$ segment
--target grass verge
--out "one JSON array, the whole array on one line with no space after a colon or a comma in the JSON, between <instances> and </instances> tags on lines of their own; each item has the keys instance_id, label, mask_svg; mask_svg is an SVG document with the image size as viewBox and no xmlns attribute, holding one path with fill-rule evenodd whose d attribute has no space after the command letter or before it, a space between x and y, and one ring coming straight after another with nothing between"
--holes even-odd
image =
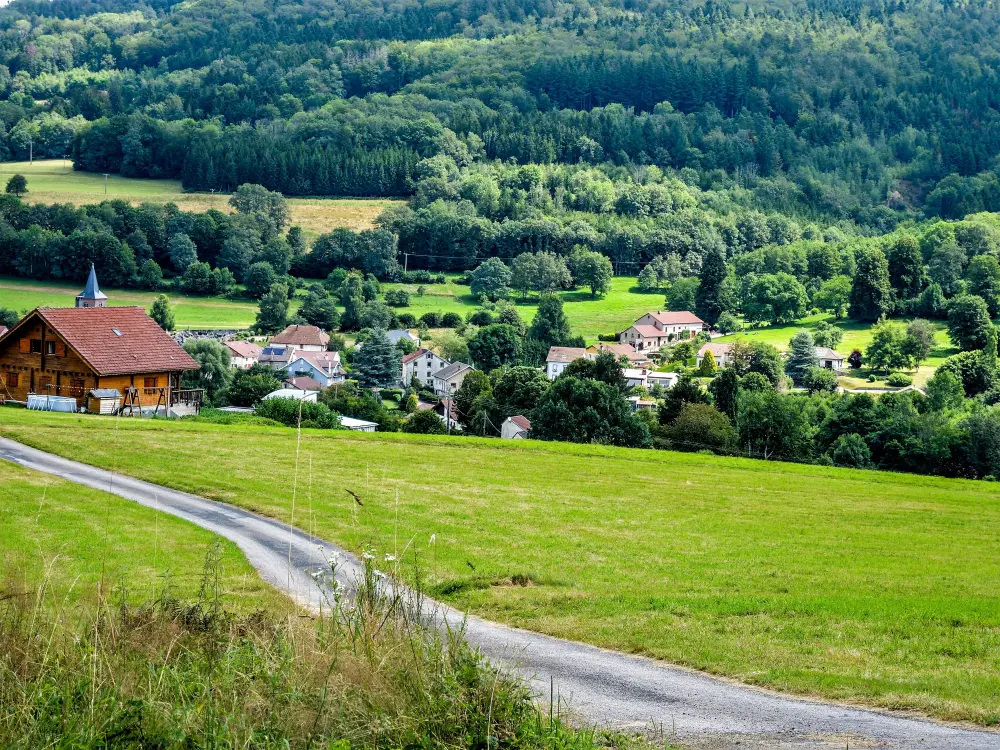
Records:
<instances>
[{"instance_id":1,"label":"grass verge","mask_svg":"<svg viewBox=\"0 0 1000 750\"><path fill-rule=\"evenodd\" d=\"M290 515L296 448L293 429L122 420L116 430L112 419L1 410L0 433L56 453L261 512L303 526L356 550L366 545L419 560L431 593L483 616L530 629L632 653L640 653L772 688L994 726L1000 719L1000 564L1000 492L995 484L694 455L535 442L303 431L298 486L308 486L309 500ZM357 491L365 505L358 506L345 490Z\"/></svg>"}]
</instances>

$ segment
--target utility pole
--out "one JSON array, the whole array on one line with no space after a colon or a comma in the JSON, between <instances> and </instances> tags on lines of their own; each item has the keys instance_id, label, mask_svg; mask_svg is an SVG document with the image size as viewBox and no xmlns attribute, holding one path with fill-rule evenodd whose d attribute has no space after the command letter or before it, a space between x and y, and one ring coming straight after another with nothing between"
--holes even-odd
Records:
<instances>
[{"instance_id":1,"label":"utility pole","mask_svg":"<svg viewBox=\"0 0 1000 750\"><path fill-rule=\"evenodd\" d=\"M33 140L29 138L29 164L33 164Z\"/></svg>"},{"instance_id":2,"label":"utility pole","mask_svg":"<svg viewBox=\"0 0 1000 750\"><path fill-rule=\"evenodd\" d=\"M404 253L404 274L407 273L408 265L408 258L409 254L408 253Z\"/></svg>"},{"instance_id":3,"label":"utility pole","mask_svg":"<svg viewBox=\"0 0 1000 750\"><path fill-rule=\"evenodd\" d=\"M109 174L103 174L104 178L104 194L107 195L108 191L108 182Z\"/></svg>"}]
</instances>

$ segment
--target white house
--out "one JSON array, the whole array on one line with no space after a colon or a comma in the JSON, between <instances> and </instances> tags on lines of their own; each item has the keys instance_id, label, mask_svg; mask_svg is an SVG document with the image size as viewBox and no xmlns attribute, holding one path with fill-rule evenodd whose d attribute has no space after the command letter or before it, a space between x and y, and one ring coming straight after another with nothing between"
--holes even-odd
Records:
<instances>
[{"instance_id":1,"label":"white house","mask_svg":"<svg viewBox=\"0 0 1000 750\"><path fill-rule=\"evenodd\" d=\"M553 380L564 371L568 364L577 359L587 358L587 349L580 347L564 347L552 346L549 351L546 358L545 371L548 378Z\"/></svg>"},{"instance_id":2,"label":"white house","mask_svg":"<svg viewBox=\"0 0 1000 750\"><path fill-rule=\"evenodd\" d=\"M647 389L655 385L659 385L665 389L669 389L675 385L679 379L679 374L675 372L664 372L648 371L646 376L647 384Z\"/></svg>"},{"instance_id":3,"label":"white house","mask_svg":"<svg viewBox=\"0 0 1000 750\"><path fill-rule=\"evenodd\" d=\"M243 340L233 340L224 342L224 344L230 352L231 362L231 367L235 369L249 369L258 362L263 348L254 342Z\"/></svg>"},{"instance_id":4,"label":"white house","mask_svg":"<svg viewBox=\"0 0 1000 750\"><path fill-rule=\"evenodd\" d=\"M469 365L459 362L455 362L447 366L436 372L433 376L433 386L435 393L439 396L446 396L454 394L461 385L465 377L473 368Z\"/></svg>"},{"instance_id":5,"label":"white house","mask_svg":"<svg viewBox=\"0 0 1000 750\"><path fill-rule=\"evenodd\" d=\"M704 329L704 322L692 313L687 311L671 312L656 311L648 313L637 319L631 327L619 334L619 344L631 344L637 351L654 350L674 341L692 338Z\"/></svg>"},{"instance_id":6,"label":"white house","mask_svg":"<svg viewBox=\"0 0 1000 750\"><path fill-rule=\"evenodd\" d=\"M818 347L814 348L820 367L838 371L844 369L845 357L834 350L827 347Z\"/></svg>"},{"instance_id":7,"label":"white house","mask_svg":"<svg viewBox=\"0 0 1000 750\"><path fill-rule=\"evenodd\" d=\"M515 415L506 419L501 426L501 438L506 439L523 439L527 438L531 427L530 422L527 418L521 415Z\"/></svg>"},{"instance_id":8,"label":"white house","mask_svg":"<svg viewBox=\"0 0 1000 750\"><path fill-rule=\"evenodd\" d=\"M294 351L310 351L319 352L326 351L330 336L317 327L308 325L290 325L270 340L270 345L282 345Z\"/></svg>"},{"instance_id":9,"label":"white house","mask_svg":"<svg viewBox=\"0 0 1000 750\"><path fill-rule=\"evenodd\" d=\"M732 356L733 344L725 343L707 343L697 352L697 365L700 366L704 358L710 354L714 357L717 367L722 368L728 367L732 362Z\"/></svg>"},{"instance_id":10,"label":"white house","mask_svg":"<svg viewBox=\"0 0 1000 750\"><path fill-rule=\"evenodd\" d=\"M293 352L290 363L282 369L287 377L294 378L306 377L311 378L325 388L333 384L343 382L345 378L345 373L341 365L340 353L323 351L318 352L307 351L305 352Z\"/></svg>"},{"instance_id":11,"label":"white house","mask_svg":"<svg viewBox=\"0 0 1000 750\"><path fill-rule=\"evenodd\" d=\"M375 432L378 424L373 422L344 416L339 417L341 426L351 431L370 432Z\"/></svg>"},{"instance_id":12,"label":"white house","mask_svg":"<svg viewBox=\"0 0 1000 750\"><path fill-rule=\"evenodd\" d=\"M452 364L427 348L422 348L403 357L401 380L404 387L409 385L414 377L425 386L433 388L433 375Z\"/></svg>"},{"instance_id":13,"label":"white house","mask_svg":"<svg viewBox=\"0 0 1000 750\"><path fill-rule=\"evenodd\" d=\"M632 367L645 367L651 364L649 357L644 354L639 352L629 344L615 344L600 343L586 348L587 358L593 360L600 354L605 353L609 353L613 355L618 359L624 358L628 361L628 365Z\"/></svg>"}]
</instances>

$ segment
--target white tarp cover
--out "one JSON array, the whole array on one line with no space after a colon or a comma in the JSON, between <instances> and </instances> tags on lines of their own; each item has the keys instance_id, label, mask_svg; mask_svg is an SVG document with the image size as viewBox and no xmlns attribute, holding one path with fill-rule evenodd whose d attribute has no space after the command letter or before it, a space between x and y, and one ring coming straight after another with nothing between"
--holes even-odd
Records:
<instances>
[{"instance_id":1,"label":"white tarp cover","mask_svg":"<svg viewBox=\"0 0 1000 750\"><path fill-rule=\"evenodd\" d=\"M77 403L75 398L59 396L52 396L40 394L28 394L27 409L60 412L68 412L72 413L77 411Z\"/></svg>"}]
</instances>

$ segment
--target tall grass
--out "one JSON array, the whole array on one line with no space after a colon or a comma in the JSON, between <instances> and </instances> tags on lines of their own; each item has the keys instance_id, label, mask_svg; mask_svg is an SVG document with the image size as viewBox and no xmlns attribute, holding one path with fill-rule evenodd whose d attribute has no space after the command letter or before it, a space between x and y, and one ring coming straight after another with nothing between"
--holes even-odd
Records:
<instances>
[{"instance_id":1,"label":"tall grass","mask_svg":"<svg viewBox=\"0 0 1000 750\"><path fill-rule=\"evenodd\" d=\"M570 727L538 710L524 684L487 664L463 641L462 633L425 625L418 598L394 594L397 589L368 563L349 601L332 595L330 613L318 619L300 613L233 615L221 606L218 545L207 554L200 593L193 602L177 601L166 583L151 602L133 605L124 585L82 609L63 610L42 585L34 592L13 583L0 586L0 746L7 748L69 747L76 748L445 748L567 748L583 750L624 740Z\"/></svg>"}]
</instances>

